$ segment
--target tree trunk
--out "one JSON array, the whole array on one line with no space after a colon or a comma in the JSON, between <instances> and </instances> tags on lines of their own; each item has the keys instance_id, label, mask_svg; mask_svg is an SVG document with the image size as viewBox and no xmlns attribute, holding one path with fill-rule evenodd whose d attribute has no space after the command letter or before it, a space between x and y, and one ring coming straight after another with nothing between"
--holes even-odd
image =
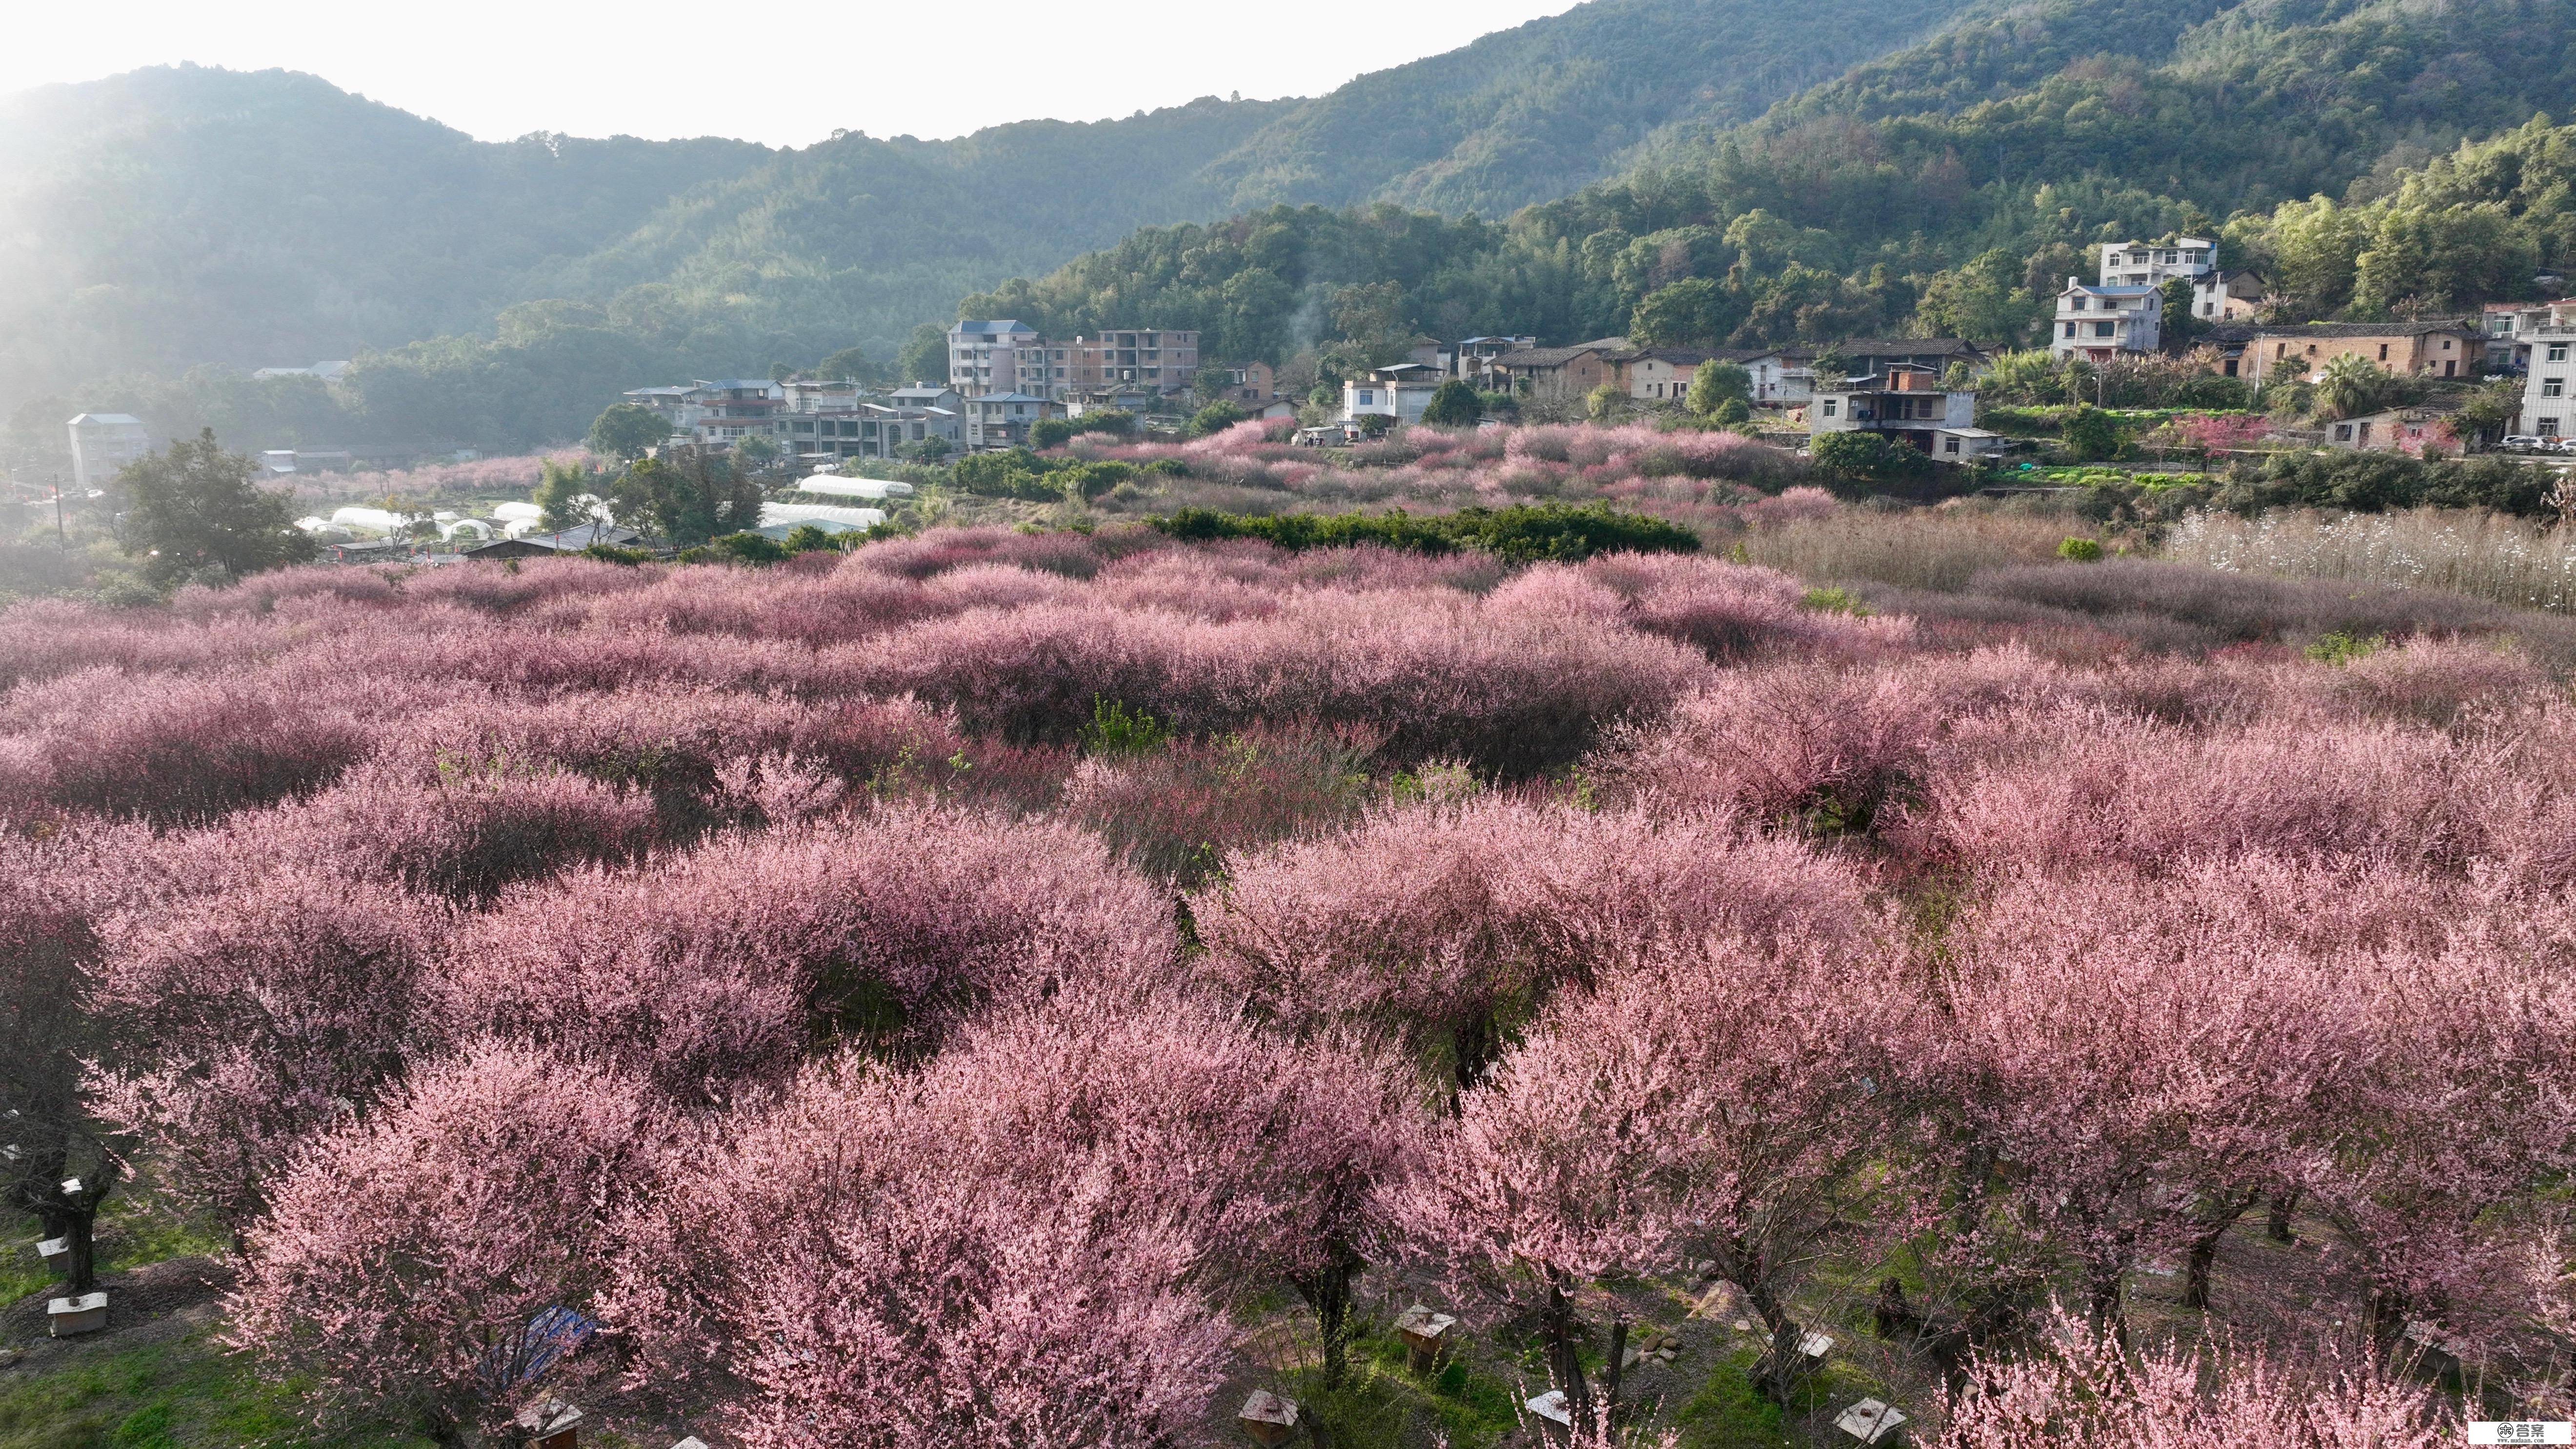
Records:
<instances>
[{"instance_id":1,"label":"tree trunk","mask_svg":"<svg viewBox=\"0 0 2576 1449\"><path fill-rule=\"evenodd\" d=\"M1351 1333L1352 1280L1365 1263L1347 1251L1336 1250L1325 1266L1313 1274L1298 1277L1294 1284L1317 1316L1327 1388L1340 1388L1346 1373L1347 1348Z\"/></svg>"},{"instance_id":2,"label":"tree trunk","mask_svg":"<svg viewBox=\"0 0 2576 1449\"><path fill-rule=\"evenodd\" d=\"M93 1291L95 1284L94 1232L96 1213L95 1207L68 1213L68 1236L70 1240L69 1294L76 1297Z\"/></svg>"},{"instance_id":3,"label":"tree trunk","mask_svg":"<svg viewBox=\"0 0 2576 1449\"><path fill-rule=\"evenodd\" d=\"M2198 1222L2202 1232L2194 1238L2188 1250L2182 1307L2205 1313L2209 1307L2215 1256L2220 1238L2249 1210L2257 1199L2257 1195L2249 1192L2233 1199L2218 1199L2215 1211Z\"/></svg>"},{"instance_id":4,"label":"tree trunk","mask_svg":"<svg viewBox=\"0 0 2576 1449\"><path fill-rule=\"evenodd\" d=\"M2296 1241L2292 1225L2292 1215L2304 1189L2294 1187L2284 1192L2276 1192L2270 1195L2267 1219L2267 1234L2272 1241L2288 1244Z\"/></svg>"},{"instance_id":5,"label":"tree trunk","mask_svg":"<svg viewBox=\"0 0 2576 1449\"><path fill-rule=\"evenodd\" d=\"M1803 1335L1800 1325L1794 1321L1767 1283L1737 1283L1770 1333L1770 1349L1756 1367L1756 1388L1779 1405L1787 1406L1803 1367L1798 1347Z\"/></svg>"},{"instance_id":6,"label":"tree trunk","mask_svg":"<svg viewBox=\"0 0 2576 1449\"><path fill-rule=\"evenodd\" d=\"M1578 1424L1584 1421L1590 1410L1590 1398L1574 1343L1575 1316L1571 1300L1565 1290L1566 1280L1563 1274L1551 1270L1548 1297L1543 1320L1549 1366L1557 1388L1565 1394L1569 1411Z\"/></svg>"},{"instance_id":7,"label":"tree trunk","mask_svg":"<svg viewBox=\"0 0 2576 1449\"><path fill-rule=\"evenodd\" d=\"M2399 1289L2375 1288L2369 1296L2366 1307L2366 1323L2372 1343L2384 1354L2391 1354L2403 1340L2404 1327L2410 1316L2412 1307L2409 1297Z\"/></svg>"},{"instance_id":8,"label":"tree trunk","mask_svg":"<svg viewBox=\"0 0 2576 1449\"><path fill-rule=\"evenodd\" d=\"M1624 1359L1630 1324L1622 1317L1614 1318L1610 1331L1608 1359L1604 1372L1603 1411L1605 1419L1615 1419L1618 1412L1622 1380L1624 1375Z\"/></svg>"},{"instance_id":9,"label":"tree trunk","mask_svg":"<svg viewBox=\"0 0 2576 1449\"><path fill-rule=\"evenodd\" d=\"M1491 1044L1490 1011L1481 1011L1459 1023L1453 1031L1453 1055L1457 1089L1462 1092L1477 1085L1484 1075ZM1456 1098L1452 1096L1453 1115L1456 1109Z\"/></svg>"},{"instance_id":10,"label":"tree trunk","mask_svg":"<svg viewBox=\"0 0 2576 1449\"><path fill-rule=\"evenodd\" d=\"M2108 1331L2116 1343L2125 1348L2129 1342L2123 1307L2125 1273L2118 1269L2087 1269L2088 1308L2091 1325L2096 1332Z\"/></svg>"},{"instance_id":11,"label":"tree trunk","mask_svg":"<svg viewBox=\"0 0 2576 1449\"><path fill-rule=\"evenodd\" d=\"M1994 1152L1982 1142L1971 1142L1961 1164L1953 1216L1953 1230L1962 1237L1974 1232L1982 1215L1995 1161Z\"/></svg>"}]
</instances>

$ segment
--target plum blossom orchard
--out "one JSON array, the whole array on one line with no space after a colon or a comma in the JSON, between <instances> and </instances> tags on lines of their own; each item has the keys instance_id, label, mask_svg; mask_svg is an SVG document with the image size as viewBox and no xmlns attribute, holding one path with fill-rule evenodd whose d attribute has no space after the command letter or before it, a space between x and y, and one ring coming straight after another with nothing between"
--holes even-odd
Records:
<instances>
[{"instance_id":1,"label":"plum blossom orchard","mask_svg":"<svg viewBox=\"0 0 2576 1449\"><path fill-rule=\"evenodd\" d=\"M160 609L19 603L0 616L0 1190L91 1274L89 1235L102 1204L146 1187L234 1244L223 1335L317 1415L506 1441L522 1407L547 1394L646 1407L713 1440L775 1449L1198 1446L1235 1434L1242 1393L1283 1392L1335 1424L1388 1415L1490 1443L1508 1424L1476 1419L1552 1388L1591 1442L1656 1441L1703 1384L1722 1379L1802 1434L1868 1391L1966 1449L2045 1443L2414 1445L2454 1433L2457 1417L2564 1416L2570 1403L2565 1181L2576 1165L2576 720L2562 687L2503 645L2403 639L2329 664L2284 649L2155 652L2131 636L1818 608L1789 576L1703 553L1520 564L1474 554L1188 542L1113 524L1090 534L954 528L766 566L615 563L288 570ZM1427 1373L1407 1366L1390 1321L1409 1303L1464 1326ZM1592 444L1567 436L1464 444L1404 464L1428 477L1464 447L1518 467ZM1686 1320L1695 1360L1653 1348ZM1239 471L1300 466L1236 447Z\"/></svg>"}]
</instances>

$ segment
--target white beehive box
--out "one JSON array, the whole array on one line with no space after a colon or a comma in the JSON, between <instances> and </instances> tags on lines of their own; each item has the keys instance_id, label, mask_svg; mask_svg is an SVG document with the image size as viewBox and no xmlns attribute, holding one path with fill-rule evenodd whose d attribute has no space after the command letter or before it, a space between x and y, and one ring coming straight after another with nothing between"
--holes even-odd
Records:
<instances>
[{"instance_id":1,"label":"white beehive box","mask_svg":"<svg viewBox=\"0 0 2576 1449\"><path fill-rule=\"evenodd\" d=\"M1845 1410L1836 1420L1836 1427L1865 1444L1874 1445L1892 1439L1899 1427L1906 1422L1906 1416L1892 1406L1874 1398L1864 1398Z\"/></svg>"},{"instance_id":2,"label":"white beehive box","mask_svg":"<svg viewBox=\"0 0 2576 1449\"><path fill-rule=\"evenodd\" d=\"M58 1338L101 1331L107 1327L108 1295L102 1291L74 1297L52 1298L48 1305L49 1329L51 1336Z\"/></svg>"},{"instance_id":3,"label":"white beehive box","mask_svg":"<svg viewBox=\"0 0 2576 1449\"><path fill-rule=\"evenodd\" d=\"M1266 1390L1256 1389L1248 1397L1238 1415L1238 1421L1248 1435L1267 1449L1286 1444L1295 1434L1299 1424L1299 1407L1294 1401L1273 1394Z\"/></svg>"}]
</instances>

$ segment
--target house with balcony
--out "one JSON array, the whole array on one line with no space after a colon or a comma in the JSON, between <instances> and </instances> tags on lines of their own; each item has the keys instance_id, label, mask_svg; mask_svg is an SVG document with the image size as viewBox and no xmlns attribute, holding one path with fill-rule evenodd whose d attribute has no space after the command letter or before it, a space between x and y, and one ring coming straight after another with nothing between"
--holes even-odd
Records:
<instances>
[{"instance_id":1,"label":"house with balcony","mask_svg":"<svg viewBox=\"0 0 2576 1449\"><path fill-rule=\"evenodd\" d=\"M1433 395L1445 379L1436 365L1408 362L1373 371L1365 378L1344 381L1341 421L1351 423L1368 416L1391 417L1397 425L1408 426L1419 422Z\"/></svg>"},{"instance_id":2,"label":"house with balcony","mask_svg":"<svg viewBox=\"0 0 2576 1449\"><path fill-rule=\"evenodd\" d=\"M1482 391L1508 391L1508 381L1495 375L1494 366L1496 360L1508 353L1536 348L1538 340L1535 335L1474 336L1460 341L1454 349L1454 374Z\"/></svg>"},{"instance_id":3,"label":"house with balcony","mask_svg":"<svg viewBox=\"0 0 2576 1449\"><path fill-rule=\"evenodd\" d=\"M2150 353L2160 350L2163 294L2159 284L2089 284L2071 277L2058 296L2052 335L2052 354L2059 359L2080 356L2100 363L2120 353Z\"/></svg>"},{"instance_id":4,"label":"house with balcony","mask_svg":"<svg viewBox=\"0 0 2576 1449\"><path fill-rule=\"evenodd\" d=\"M2005 442L2001 435L1975 427L1977 393L1973 389L1944 390L1939 373L1927 367L1901 363L1871 374L1828 384L1820 380L1805 410L1811 436L1850 431L1871 431L1912 446L1943 462L1968 462L1999 455Z\"/></svg>"},{"instance_id":5,"label":"house with balcony","mask_svg":"<svg viewBox=\"0 0 2576 1449\"><path fill-rule=\"evenodd\" d=\"M1028 445L1030 428L1045 418L1066 416L1066 405L1049 398L1027 393L1001 393L965 398L965 446L971 451L1008 448Z\"/></svg>"}]
</instances>

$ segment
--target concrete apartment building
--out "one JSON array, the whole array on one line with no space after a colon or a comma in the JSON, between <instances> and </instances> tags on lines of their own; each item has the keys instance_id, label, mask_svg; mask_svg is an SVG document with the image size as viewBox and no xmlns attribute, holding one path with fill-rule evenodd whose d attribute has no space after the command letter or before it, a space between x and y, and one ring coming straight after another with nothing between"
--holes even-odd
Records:
<instances>
[{"instance_id":1,"label":"concrete apartment building","mask_svg":"<svg viewBox=\"0 0 2576 1449\"><path fill-rule=\"evenodd\" d=\"M1141 387L1159 395L1187 391L1199 362L1197 331L1153 328L1115 330L1053 342L1017 319L963 320L949 331L949 384L965 397L1017 392L1061 403L1073 396Z\"/></svg>"},{"instance_id":2,"label":"concrete apartment building","mask_svg":"<svg viewBox=\"0 0 2576 1449\"><path fill-rule=\"evenodd\" d=\"M140 419L124 413L84 413L69 419L67 425L74 466L74 484L84 492L105 486L124 467L152 451L149 430Z\"/></svg>"},{"instance_id":3,"label":"concrete apartment building","mask_svg":"<svg viewBox=\"0 0 2576 1449\"><path fill-rule=\"evenodd\" d=\"M1043 344L1037 330L1015 319L959 321L948 333L949 366L947 383L964 396L1017 391L1026 386L1042 386L1048 381ZM1037 355L1023 358L1023 352Z\"/></svg>"}]
</instances>

